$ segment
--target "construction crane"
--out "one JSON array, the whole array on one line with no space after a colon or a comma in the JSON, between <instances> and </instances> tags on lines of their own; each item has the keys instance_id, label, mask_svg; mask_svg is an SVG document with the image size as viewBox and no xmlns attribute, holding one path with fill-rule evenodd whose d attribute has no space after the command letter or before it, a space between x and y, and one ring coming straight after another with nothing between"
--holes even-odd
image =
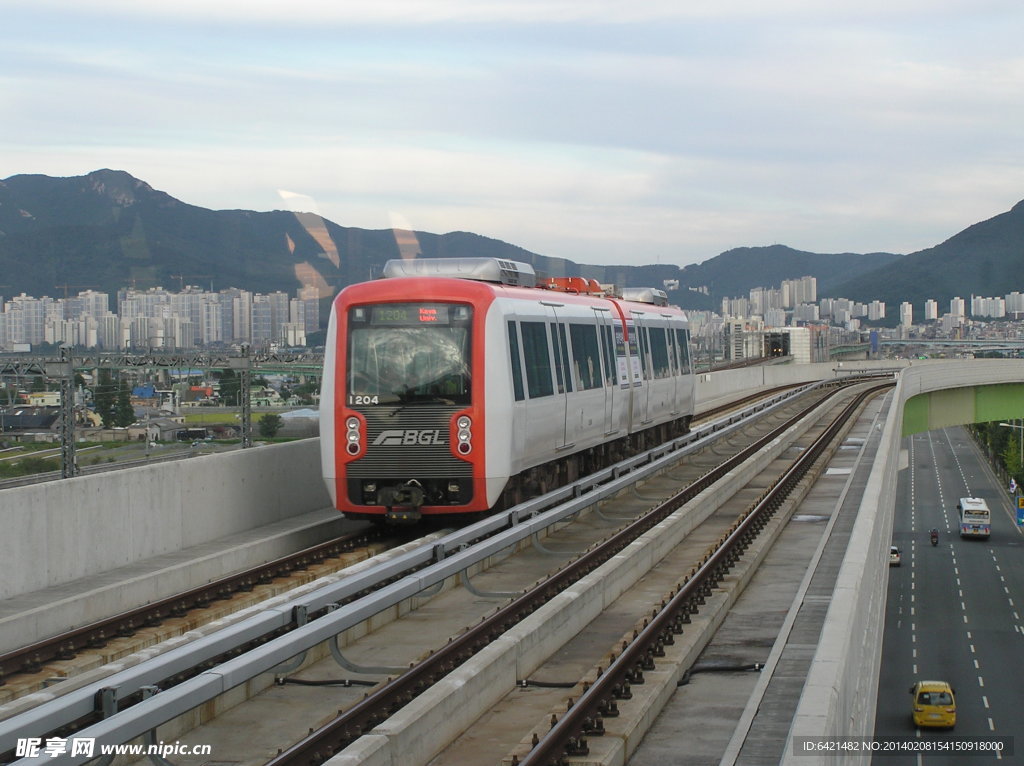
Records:
<instances>
[{"instance_id":1,"label":"construction crane","mask_svg":"<svg viewBox=\"0 0 1024 766\"><path fill-rule=\"evenodd\" d=\"M69 289L76 289L80 290L87 289L94 289L98 286L93 284L81 285L70 284L64 283L66 284L57 284L53 287L59 288L63 288L65 301L69 296Z\"/></svg>"},{"instance_id":2,"label":"construction crane","mask_svg":"<svg viewBox=\"0 0 1024 766\"><path fill-rule=\"evenodd\" d=\"M179 280L179 292L183 291L184 287L184 280L189 279L210 279L212 280L214 275L209 275L205 274L201 275L192 275L174 274L169 277ZM211 283L211 293L212 291L212 282Z\"/></svg>"}]
</instances>

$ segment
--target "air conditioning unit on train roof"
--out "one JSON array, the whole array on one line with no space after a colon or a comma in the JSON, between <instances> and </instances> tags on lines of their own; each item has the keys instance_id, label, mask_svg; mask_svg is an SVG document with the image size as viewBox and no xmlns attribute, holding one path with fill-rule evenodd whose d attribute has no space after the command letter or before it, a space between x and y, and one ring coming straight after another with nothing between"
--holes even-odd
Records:
<instances>
[{"instance_id":1,"label":"air conditioning unit on train roof","mask_svg":"<svg viewBox=\"0 0 1024 766\"><path fill-rule=\"evenodd\" d=\"M387 261L383 270L383 278L410 277L443 277L469 279L517 286L532 287L536 286L536 272L530 264L502 259L482 257L469 257L467 258L420 258L408 260L394 259Z\"/></svg>"},{"instance_id":2,"label":"air conditioning unit on train roof","mask_svg":"<svg viewBox=\"0 0 1024 766\"><path fill-rule=\"evenodd\" d=\"M658 306L668 306L668 297L666 291L655 288L622 288L622 300L651 304Z\"/></svg>"}]
</instances>

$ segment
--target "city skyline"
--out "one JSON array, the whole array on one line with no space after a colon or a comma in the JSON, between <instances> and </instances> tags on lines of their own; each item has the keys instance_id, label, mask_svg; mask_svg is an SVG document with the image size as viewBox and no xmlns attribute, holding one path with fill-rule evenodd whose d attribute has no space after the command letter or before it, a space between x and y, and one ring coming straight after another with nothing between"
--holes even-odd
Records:
<instances>
[{"instance_id":1,"label":"city skyline","mask_svg":"<svg viewBox=\"0 0 1024 766\"><path fill-rule=\"evenodd\" d=\"M266 294L232 287L213 292L196 285L185 285L177 292L157 286L141 290L126 286L117 292L116 312L110 309L110 294L90 289L64 298L0 295L0 351L21 351L42 343L106 349L180 349L244 343L260 346L305 347L307 336L321 330L319 296L315 287L298 288L293 298L281 290ZM863 302L848 299L817 296L817 279L807 276L794 280L781 280L779 287L753 288L744 296L721 299L720 312L688 310L695 332L737 322L770 329L801 325L829 326L856 333L862 329L862 318L874 323L886 319L889 308L882 300ZM927 299L916 313L906 300L893 308L902 329L935 321L946 333L962 325L968 318L989 320L1024 315L1024 294L1014 290L1001 297L983 296L953 297L946 312L940 312L938 300Z\"/></svg>"},{"instance_id":2,"label":"city skyline","mask_svg":"<svg viewBox=\"0 0 1024 766\"><path fill-rule=\"evenodd\" d=\"M265 293L229 288L214 293L190 284L177 293L158 287L142 290L126 287L118 292L116 312L110 310L110 294L93 290L82 291L77 296L65 298L34 297L23 294L2 301L0 316L0 349L25 350L19 347L48 343L107 349L191 348L219 344L247 343L257 345L305 346L307 334L320 330L318 291L313 287L298 288L293 298L283 291Z\"/></svg>"}]
</instances>

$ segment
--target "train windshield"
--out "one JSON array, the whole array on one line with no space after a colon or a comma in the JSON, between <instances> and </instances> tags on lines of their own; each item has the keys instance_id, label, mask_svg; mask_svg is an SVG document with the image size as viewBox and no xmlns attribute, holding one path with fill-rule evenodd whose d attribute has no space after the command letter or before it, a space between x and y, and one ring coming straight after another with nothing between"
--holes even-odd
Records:
<instances>
[{"instance_id":1,"label":"train windshield","mask_svg":"<svg viewBox=\"0 0 1024 766\"><path fill-rule=\"evenodd\" d=\"M350 404L422 404L439 403L461 405L470 404L470 361L472 308L466 305L439 303L390 303L350 308L347 371L347 396Z\"/></svg>"}]
</instances>

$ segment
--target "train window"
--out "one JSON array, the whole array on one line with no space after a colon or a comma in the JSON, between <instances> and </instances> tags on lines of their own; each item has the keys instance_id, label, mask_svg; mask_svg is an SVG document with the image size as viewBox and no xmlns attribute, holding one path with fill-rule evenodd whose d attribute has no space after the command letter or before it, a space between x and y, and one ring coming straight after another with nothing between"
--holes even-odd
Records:
<instances>
[{"instance_id":1,"label":"train window","mask_svg":"<svg viewBox=\"0 0 1024 766\"><path fill-rule=\"evenodd\" d=\"M515 401L522 401L525 397L520 357L520 347L518 337L518 331L515 322L510 321L507 323L508 333L510 358L513 382L514 395Z\"/></svg>"},{"instance_id":2,"label":"train window","mask_svg":"<svg viewBox=\"0 0 1024 766\"><path fill-rule=\"evenodd\" d=\"M676 338L680 353L680 369L682 374L688 374L692 371L691 369L689 347L689 334L688 330L680 329L676 329Z\"/></svg>"},{"instance_id":3,"label":"train window","mask_svg":"<svg viewBox=\"0 0 1024 766\"><path fill-rule=\"evenodd\" d=\"M607 325L602 326L604 362L604 379L607 386L614 386L616 382L616 368L615 345L612 329Z\"/></svg>"},{"instance_id":4,"label":"train window","mask_svg":"<svg viewBox=\"0 0 1024 766\"><path fill-rule=\"evenodd\" d=\"M403 304L382 304L363 309L364 321L350 321L347 366L348 404L381 405L399 402L406 405L435 403L466 404L470 403L471 336L469 324L455 316L457 310L469 317L470 308L437 303L407 303Z\"/></svg>"},{"instance_id":5,"label":"train window","mask_svg":"<svg viewBox=\"0 0 1024 766\"><path fill-rule=\"evenodd\" d=\"M638 339L640 367L646 378L648 369L649 349L649 342L647 328L639 325L636 326L636 334Z\"/></svg>"},{"instance_id":6,"label":"train window","mask_svg":"<svg viewBox=\"0 0 1024 766\"><path fill-rule=\"evenodd\" d=\"M530 398L536 398L550 395L554 393L552 378L547 326L545 322L521 322L520 328L522 336L527 385Z\"/></svg>"},{"instance_id":7,"label":"train window","mask_svg":"<svg viewBox=\"0 0 1024 766\"><path fill-rule=\"evenodd\" d=\"M573 354L573 367L578 387L585 390L602 387L601 373L600 350L597 334L597 328L590 325L570 324L570 336Z\"/></svg>"},{"instance_id":8,"label":"train window","mask_svg":"<svg viewBox=\"0 0 1024 766\"><path fill-rule=\"evenodd\" d=\"M572 392L573 387L570 375L570 368L565 324L557 323L552 326L553 341L555 339L555 368L558 393Z\"/></svg>"},{"instance_id":9,"label":"train window","mask_svg":"<svg viewBox=\"0 0 1024 766\"><path fill-rule=\"evenodd\" d=\"M658 327L646 328L649 338L649 349L652 373L655 379L668 377L671 373L669 363L668 349L664 328Z\"/></svg>"},{"instance_id":10,"label":"train window","mask_svg":"<svg viewBox=\"0 0 1024 766\"><path fill-rule=\"evenodd\" d=\"M678 375L680 372L679 360L675 332L670 328L666 330L669 354L670 372L671 375Z\"/></svg>"}]
</instances>

